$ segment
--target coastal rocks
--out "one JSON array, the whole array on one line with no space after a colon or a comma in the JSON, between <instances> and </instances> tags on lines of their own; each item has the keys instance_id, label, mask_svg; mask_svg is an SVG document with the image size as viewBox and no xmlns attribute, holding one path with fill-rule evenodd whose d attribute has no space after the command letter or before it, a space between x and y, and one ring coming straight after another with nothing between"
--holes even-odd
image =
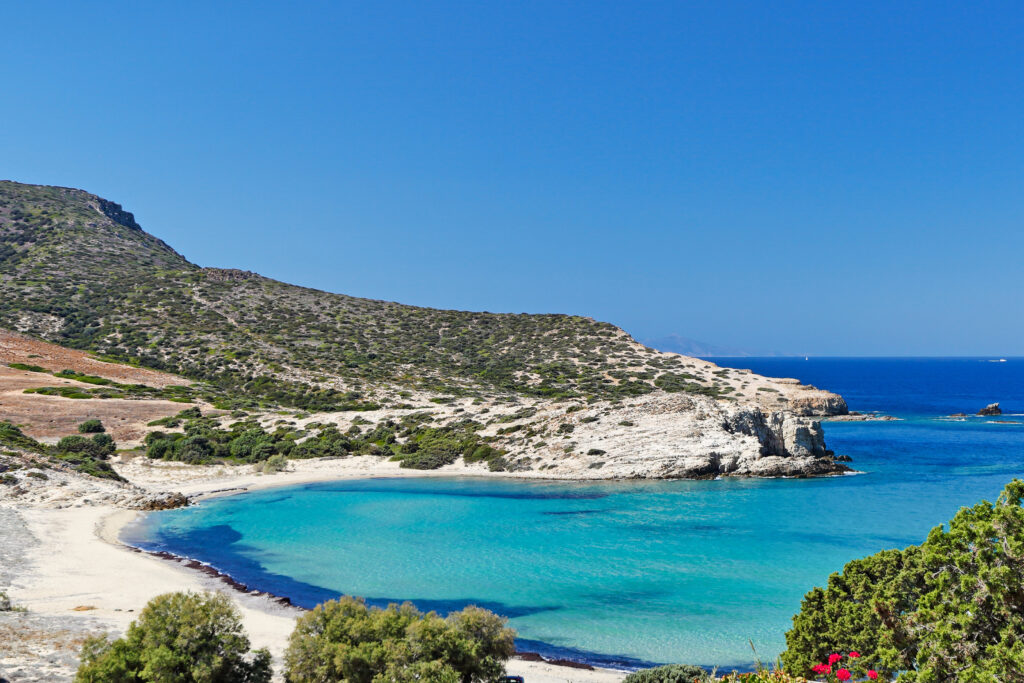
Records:
<instances>
[{"instance_id":1,"label":"coastal rocks","mask_svg":"<svg viewBox=\"0 0 1024 683\"><path fill-rule=\"evenodd\" d=\"M744 405L695 396L665 394L642 397L621 405L598 404L568 415L560 411L557 419L531 422L534 430L558 434L562 423L572 424L565 436L554 440L549 436L542 449L512 449L506 457L510 462L529 463L527 472L517 468L516 476L535 476L566 479L666 478L712 479L722 476L815 476L847 472L849 468L834 460L825 443L820 421L783 411L771 411L755 405Z\"/></svg>"},{"instance_id":2,"label":"coastal rocks","mask_svg":"<svg viewBox=\"0 0 1024 683\"><path fill-rule=\"evenodd\" d=\"M798 416L837 416L849 414L848 406L842 396L828 392L815 391L811 396L797 396L789 400L789 409Z\"/></svg>"},{"instance_id":3,"label":"coastal rocks","mask_svg":"<svg viewBox=\"0 0 1024 683\"><path fill-rule=\"evenodd\" d=\"M844 415L834 415L826 417L823 421L834 422L857 422L880 421L898 421L902 418L878 413L862 413L854 411Z\"/></svg>"},{"instance_id":4,"label":"coastal rocks","mask_svg":"<svg viewBox=\"0 0 1024 683\"><path fill-rule=\"evenodd\" d=\"M1002 411L999 403L992 403L978 411L977 415L982 416L995 416L1002 415Z\"/></svg>"},{"instance_id":5,"label":"coastal rocks","mask_svg":"<svg viewBox=\"0 0 1024 683\"><path fill-rule=\"evenodd\" d=\"M189 506L189 499L181 493L173 492L168 492L142 498L138 503L135 509L142 511L151 511L166 510Z\"/></svg>"},{"instance_id":6,"label":"coastal rocks","mask_svg":"<svg viewBox=\"0 0 1024 683\"><path fill-rule=\"evenodd\" d=\"M797 417L785 416L782 422L783 451L780 455L796 457L819 457L825 455L825 447L824 436L820 422L803 420Z\"/></svg>"},{"instance_id":7,"label":"coastal rocks","mask_svg":"<svg viewBox=\"0 0 1024 683\"><path fill-rule=\"evenodd\" d=\"M826 455L824 436L820 422L785 413L775 412L765 414L758 408L744 408L732 412L724 425L726 430L756 436L761 445L761 455L769 455L807 457L821 457Z\"/></svg>"}]
</instances>

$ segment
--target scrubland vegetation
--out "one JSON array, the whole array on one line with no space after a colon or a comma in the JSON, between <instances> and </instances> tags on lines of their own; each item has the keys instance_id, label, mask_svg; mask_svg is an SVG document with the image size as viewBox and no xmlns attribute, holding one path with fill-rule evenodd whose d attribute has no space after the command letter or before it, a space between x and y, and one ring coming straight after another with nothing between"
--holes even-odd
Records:
<instances>
[{"instance_id":1,"label":"scrubland vegetation","mask_svg":"<svg viewBox=\"0 0 1024 683\"><path fill-rule=\"evenodd\" d=\"M159 596L149 602L121 639L111 640L105 637L92 638L85 643L75 681L82 683L126 683L133 681L188 683L268 683L271 678L270 654L266 650L250 651L250 642L244 631L239 614L229 598L221 594L173 593Z\"/></svg>"},{"instance_id":2,"label":"scrubland vegetation","mask_svg":"<svg viewBox=\"0 0 1024 683\"><path fill-rule=\"evenodd\" d=\"M114 440L107 434L98 420L91 420L82 424L90 435L72 435L62 438L55 447L43 444L24 434L17 426L5 421L0 421L0 456L4 455L3 446L43 456L54 461L62 461L71 465L76 470L87 475L120 481L124 481L107 461L117 448ZM23 466L20 462L13 458L0 457L0 483L4 483L3 474ZM46 459L38 459L35 466L41 466L45 464ZM14 483L9 478L7 483Z\"/></svg>"},{"instance_id":3,"label":"scrubland vegetation","mask_svg":"<svg viewBox=\"0 0 1024 683\"><path fill-rule=\"evenodd\" d=\"M92 350L107 358L173 372L202 383L223 400L219 407L285 405L315 412L368 408L381 387L410 387L453 396L505 393L546 397L616 398L644 394L659 389L726 397L732 389L715 378L703 379L687 372L683 359L660 355L635 343L617 327L579 316L476 313L423 308L333 294L281 283L248 272L199 268L143 229L121 207L79 190L26 185L0 181L0 272L6 294L0 301L0 326L17 329L72 348ZM132 392L129 388L109 384L83 393L101 397L106 392Z\"/></svg>"},{"instance_id":4,"label":"scrubland vegetation","mask_svg":"<svg viewBox=\"0 0 1024 683\"><path fill-rule=\"evenodd\" d=\"M467 462L487 462L492 470L504 469L503 451L488 445L478 432L484 425L468 419L441 426L430 425L430 416L424 413L412 413L398 420L386 420L364 428L356 423L343 433L334 425L309 424L302 430L284 424L271 430L254 420L242 419L224 428L216 418L202 416L198 408L190 408L175 416L154 421L151 426L183 427L181 432L152 431L145 438L146 455L150 458L201 464L226 461L245 463L261 463L277 456L285 458L343 457L353 455L389 456L403 467L415 469L435 469L464 457Z\"/></svg>"},{"instance_id":5,"label":"scrubland vegetation","mask_svg":"<svg viewBox=\"0 0 1024 683\"><path fill-rule=\"evenodd\" d=\"M469 607L443 618L432 612L423 615L410 604L392 605L385 609L369 608L359 599L342 598L324 603L299 618L285 654L283 677L290 683L315 683L337 681L352 683L492 683L502 677L506 660L514 654L514 631L505 627L505 620L482 608ZM238 611L227 597L214 593L169 593L152 599L122 638L95 637L85 643L76 679L80 683L127 683L132 680L175 683L265 683L271 679L270 654L265 650L252 650Z\"/></svg>"}]
</instances>

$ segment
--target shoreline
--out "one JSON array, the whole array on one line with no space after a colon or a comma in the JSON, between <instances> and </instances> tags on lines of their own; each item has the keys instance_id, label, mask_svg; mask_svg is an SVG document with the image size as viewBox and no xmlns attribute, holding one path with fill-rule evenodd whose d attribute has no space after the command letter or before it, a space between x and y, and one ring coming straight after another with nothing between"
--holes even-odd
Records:
<instances>
[{"instance_id":1,"label":"shoreline","mask_svg":"<svg viewBox=\"0 0 1024 683\"><path fill-rule=\"evenodd\" d=\"M9 592L15 603L27 607L31 613L68 620L86 617L110 631L122 632L148 600L162 593L183 590L214 590L228 595L239 609L253 647L268 647L279 667L288 638L301 611L284 597L254 590L199 560L134 548L118 538L125 526L147 513L106 504L55 509L38 507L12 508L36 540L12 579ZM295 471L269 475L256 474L248 468L223 476L203 477L175 487L193 501L283 486L394 476L416 478L446 476L489 475L463 466L447 471L398 470L397 463L354 462L350 459L313 463ZM628 671L600 668L575 662L545 659L535 653L523 652L507 662L507 674L524 676L529 683L619 683ZM163 481L137 482L151 492L161 492ZM181 475L181 468L157 468L172 470Z\"/></svg>"},{"instance_id":2,"label":"shoreline","mask_svg":"<svg viewBox=\"0 0 1024 683\"><path fill-rule=\"evenodd\" d=\"M132 552L143 554L176 565L186 571L197 572L221 583L237 594L264 599L272 603L304 613L310 609L294 604L289 597L252 587L239 581L231 575L201 560L170 552L150 550L119 541L119 545ZM573 669L595 671L602 670L629 673L635 669L614 669L600 666L584 661L565 658L553 658L540 652L528 650L517 650L513 658L528 662L533 662ZM542 643L552 648L557 647L549 644Z\"/></svg>"}]
</instances>

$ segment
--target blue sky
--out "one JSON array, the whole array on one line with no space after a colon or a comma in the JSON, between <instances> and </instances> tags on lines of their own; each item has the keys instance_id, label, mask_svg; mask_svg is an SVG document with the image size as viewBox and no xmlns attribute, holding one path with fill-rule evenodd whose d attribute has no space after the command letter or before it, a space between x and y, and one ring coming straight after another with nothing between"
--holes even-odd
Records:
<instances>
[{"instance_id":1,"label":"blue sky","mask_svg":"<svg viewBox=\"0 0 1024 683\"><path fill-rule=\"evenodd\" d=\"M144 226L199 264L246 268L282 280L338 292L430 306L481 310L579 313L614 322L640 338L679 335L752 351L847 355L1024 354L1024 6L1019 3L551 2L97 3L5 3L0 10L0 178L83 188L124 204Z\"/></svg>"}]
</instances>

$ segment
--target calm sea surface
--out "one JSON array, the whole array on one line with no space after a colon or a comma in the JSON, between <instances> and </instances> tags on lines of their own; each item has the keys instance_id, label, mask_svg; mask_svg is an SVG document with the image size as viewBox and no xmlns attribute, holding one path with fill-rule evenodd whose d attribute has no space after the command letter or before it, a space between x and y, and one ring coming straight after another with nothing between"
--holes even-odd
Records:
<instances>
[{"instance_id":1,"label":"calm sea surface","mask_svg":"<svg viewBox=\"0 0 1024 683\"><path fill-rule=\"evenodd\" d=\"M930 528L950 518L960 506L996 497L1006 481L1024 474L1024 424L998 424L999 419L1024 423L1024 358L996 364L985 359L715 359L718 363L769 375L794 377L843 394L853 410L878 410L905 418L900 422L826 423L828 447L851 456L862 475L808 480L741 480L577 484L465 479L383 479L290 487L207 501L195 507L152 514L124 532L124 540L147 549L166 550L205 561L251 586L289 597L307 607L342 593L364 596L376 604L410 599L424 609L451 610L473 602L509 616L521 639L520 648L622 666L669 661L742 668L753 660L748 640L766 662L784 649L784 635L804 593L852 558L921 541ZM1002 418L955 420L944 417L955 412L971 413L998 400L1006 413Z\"/></svg>"}]
</instances>

